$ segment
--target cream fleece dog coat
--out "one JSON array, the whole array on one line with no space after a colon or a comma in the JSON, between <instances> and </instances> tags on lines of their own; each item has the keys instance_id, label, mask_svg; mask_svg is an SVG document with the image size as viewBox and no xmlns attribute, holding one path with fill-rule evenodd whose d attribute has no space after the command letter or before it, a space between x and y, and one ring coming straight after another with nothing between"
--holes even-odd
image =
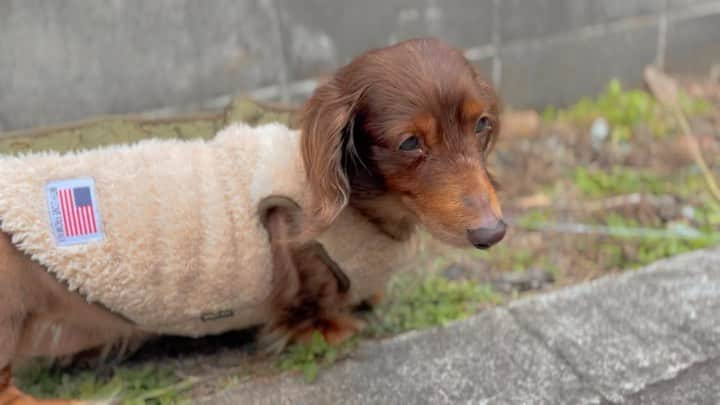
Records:
<instances>
[{"instance_id":1,"label":"cream fleece dog coat","mask_svg":"<svg viewBox=\"0 0 720 405\"><path fill-rule=\"evenodd\" d=\"M299 149L299 133L277 123L253 128L243 124L232 124L208 141L146 140L133 145L114 146L71 154L46 153L0 158L0 229L11 235L15 245L93 303L99 303L149 332L197 336L250 326L267 320L267 301L272 285L271 258L267 234L257 215L257 204L269 195L286 195L302 205L310 201ZM387 237L348 207L319 239L350 278L353 301L363 299L378 291L407 255L410 245Z\"/></svg>"}]
</instances>

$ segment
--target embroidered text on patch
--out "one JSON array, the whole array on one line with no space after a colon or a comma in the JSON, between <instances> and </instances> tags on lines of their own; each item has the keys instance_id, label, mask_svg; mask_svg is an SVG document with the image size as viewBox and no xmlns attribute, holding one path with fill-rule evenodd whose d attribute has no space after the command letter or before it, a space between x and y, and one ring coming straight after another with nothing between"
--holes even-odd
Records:
<instances>
[{"instance_id":1,"label":"embroidered text on patch","mask_svg":"<svg viewBox=\"0 0 720 405\"><path fill-rule=\"evenodd\" d=\"M92 178L79 178L52 182L46 185L46 190L51 229L58 245L69 245L101 240L103 236L99 213L98 213L94 182Z\"/></svg>"}]
</instances>

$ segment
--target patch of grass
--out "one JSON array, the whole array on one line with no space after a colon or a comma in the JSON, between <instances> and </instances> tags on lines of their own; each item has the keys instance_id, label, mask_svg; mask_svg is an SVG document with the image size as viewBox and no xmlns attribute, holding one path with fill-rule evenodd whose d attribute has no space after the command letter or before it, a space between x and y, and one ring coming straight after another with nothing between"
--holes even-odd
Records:
<instances>
[{"instance_id":1,"label":"patch of grass","mask_svg":"<svg viewBox=\"0 0 720 405\"><path fill-rule=\"evenodd\" d=\"M629 141L636 126L641 124L647 126L653 134L660 137L665 136L672 132L674 125L671 117L664 113L660 105L650 93L642 90L624 89L619 80L614 79L609 82L604 91L595 98L584 97L572 106L566 109L556 109L551 106L545 109L541 117L547 122L561 120L586 125L598 118L606 119L611 128L611 139L616 142ZM712 105L707 101L690 97L685 92L680 93L681 106L690 116L704 114L712 110Z\"/></svg>"},{"instance_id":2,"label":"patch of grass","mask_svg":"<svg viewBox=\"0 0 720 405\"><path fill-rule=\"evenodd\" d=\"M580 166L575 169L573 177L574 183L586 197L597 198L635 192L641 192L659 194L667 191L667 181L654 174L635 169L617 166L608 171L596 169L590 169Z\"/></svg>"},{"instance_id":3,"label":"patch of grass","mask_svg":"<svg viewBox=\"0 0 720 405\"><path fill-rule=\"evenodd\" d=\"M648 171L627 167L615 167L607 171L579 167L574 170L572 179L582 198L599 198L639 192L673 197L679 205L674 207L672 219L659 217L659 212L645 210L645 215L634 219L627 210L620 210L623 215L617 212L598 212L572 219L555 219L551 210L545 209L530 210L518 219L518 225L527 229L542 229L554 226L556 222L586 224L608 234L601 236L582 236L578 239L590 241L588 245L576 244L574 252L587 257L603 270L633 268L682 253L711 246L720 242L720 206L709 194L701 174L694 167L678 168L673 174L663 177Z\"/></svg>"},{"instance_id":4,"label":"patch of grass","mask_svg":"<svg viewBox=\"0 0 720 405\"><path fill-rule=\"evenodd\" d=\"M509 270L515 272L522 272L532 269L541 269L550 273L556 281L562 279L563 274L561 270L553 260L548 253L553 253L545 250L535 250L522 246L501 243L493 248L493 252L487 259L491 267L504 271ZM537 226L545 223L552 222L548 213L543 210L530 210L518 219L518 226L529 229L533 229Z\"/></svg>"},{"instance_id":5,"label":"patch of grass","mask_svg":"<svg viewBox=\"0 0 720 405\"><path fill-rule=\"evenodd\" d=\"M706 232L717 232L720 227L720 203L709 198L699 207L695 208L695 215L697 220L700 224L702 230Z\"/></svg>"},{"instance_id":6,"label":"patch of grass","mask_svg":"<svg viewBox=\"0 0 720 405\"><path fill-rule=\"evenodd\" d=\"M687 252L712 246L720 241L717 235L706 233L699 237L691 239L683 238L642 238L626 240L609 239L600 245L600 253L602 261L613 267L622 268L630 268L645 265L664 258ZM611 227L639 227L638 221L615 214L610 214L605 219L605 224Z\"/></svg>"},{"instance_id":7,"label":"patch of grass","mask_svg":"<svg viewBox=\"0 0 720 405\"><path fill-rule=\"evenodd\" d=\"M549 210L543 209L532 209L523 213L517 220L519 225L524 226L529 226L537 223L541 223L546 222L551 218L552 214Z\"/></svg>"},{"instance_id":8,"label":"patch of grass","mask_svg":"<svg viewBox=\"0 0 720 405\"><path fill-rule=\"evenodd\" d=\"M683 253L712 246L712 245L718 241L707 238L701 238L699 239L684 240L682 239L670 239L661 242L645 243L641 243L637 248L634 260L630 260L629 263L632 267L636 266L645 265L661 259L666 258Z\"/></svg>"},{"instance_id":9,"label":"patch of grass","mask_svg":"<svg viewBox=\"0 0 720 405\"><path fill-rule=\"evenodd\" d=\"M563 275L558 265L549 261L547 258L543 258L542 263L543 261L543 268L550 273L555 281L561 280Z\"/></svg>"},{"instance_id":10,"label":"patch of grass","mask_svg":"<svg viewBox=\"0 0 720 405\"><path fill-rule=\"evenodd\" d=\"M169 368L152 365L145 365L141 367L116 367L106 376L102 376L92 371L75 371L44 367L39 364L19 370L16 376L18 386L27 393L42 398L64 398L86 400L105 400L112 399L117 403L129 405L144 404L176 404L182 402L181 393L190 388L194 381L190 380L183 381Z\"/></svg>"},{"instance_id":11,"label":"patch of grass","mask_svg":"<svg viewBox=\"0 0 720 405\"><path fill-rule=\"evenodd\" d=\"M340 345L336 347L327 343L322 335L318 332L314 332L312 336L311 343L307 345L298 344L290 346L284 354L278 366L284 370L292 370L301 372L307 383L312 383L317 377L321 367L333 364L339 357L345 355L354 348L357 342L356 338L352 338L344 342Z\"/></svg>"},{"instance_id":12,"label":"patch of grass","mask_svg":"<svg viewBox=\"0 0 720 405\"><path fill-rule=\"evenodd\" d=\"M503 298L488 285L478 284L468 281L451 281L435 275L417 281L408 277L400 277L394 280L389 289L389 298L377 310L378 318L376 322L371 325L371 333L377 336L382 336L441 325L464 318L477 312L478 307L482 304L499 304Z\"/></svg>"},{"instance_id":13,"label":"patch of grass","mask_svg":"<svg viewBox=\"0 0 720 405\"><path fill-rule=\"evenodd\" d=\"M486 260L491 263L495 268L517 272L526 270L531 267L543 267L532 250L518 246L510 246L505 244L501 244L493 247L493 251L486 256Z\"/></svg>"}]
</instances>

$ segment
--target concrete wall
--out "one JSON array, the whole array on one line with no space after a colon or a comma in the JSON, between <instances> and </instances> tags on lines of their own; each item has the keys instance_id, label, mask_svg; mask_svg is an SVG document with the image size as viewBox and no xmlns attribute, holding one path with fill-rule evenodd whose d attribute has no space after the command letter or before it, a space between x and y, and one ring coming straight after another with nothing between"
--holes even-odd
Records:
<instances>
[{"instance_id":1,"label":"concrete wall","mask_svg":"<svg viewBox=\"0 0 720 405\"><path fill-rule=\"evenodd\" d=\"M703 74L720 61L720 0L247 0L56 0L0 0L0 131L77 120L91 115L136 112L170 106L184 106L251 89L261 98L302 99L313 87L313 77L329 72L363 50L415 36L437 36L467 50L467 55L499 86L507 103L518 107L568 104L582 96L597 93L612 76L632 85L641 85L642 66L656 61L671 72Z\"/></svg>"}]
</instances>

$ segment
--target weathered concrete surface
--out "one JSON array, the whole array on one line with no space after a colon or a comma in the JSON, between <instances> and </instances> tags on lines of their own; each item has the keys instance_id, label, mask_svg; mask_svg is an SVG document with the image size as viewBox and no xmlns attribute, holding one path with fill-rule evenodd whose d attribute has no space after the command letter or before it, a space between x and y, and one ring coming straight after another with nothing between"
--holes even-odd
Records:
<instances>
[{"instance_id":1,"label":"weathered concrete surface","mask_svg":"<svg viewBox=\"0 0 720 405\"><path fill-rule=\"evenodd\" d=\"M486 311L473 318L445 328L413 333L384 342L364 344L353 358L325 371L314 384L308 385L296 376L288 375L260 380L256 379L204 399L207 404L379 404L532 403L564 404L605 403L653 403L720 404L720 387L717 383L720 373L720 248L692 253L657 263L646 268L514 303L507 307Z\"/></svg>"},{"instance_id":2,"label":"weathered concrete surface","mask_svg":"<svg viewBox=\"0 0 720 405\"><path fill-rule=\"evenodd\" d=\"M499 2L500 9L499 14L502 20L501 37L505 40L515 40L538 37L572 31L582 27L596 25L624 18L648 16L662 12L665 7L665 2L656 0L606 0L602 1L588 0L535 0L531 2L524 0L503 0Z\"/></svg>"},{"instance_id":3,"label":"weathered concrete surface","mask_svg":"<svg viewBox=\"0 0 720 405\"><path fill-rule=\"evenodd\" d=\"M145 1L141 0L90 2L79 0L48 2L33 0L8 0L0 2L0 124L9 130L76 120L99 114L120 114L201 101L237 91L282 82L285 67L279 57L281 46L272 2L259 0L215 0L208 2L165 0Z\"/></svg>"},{"instance_id":4,"label":"weathered concrete surface","mask_svg":"<svg viewBox=\"0 0 720 405\"><path fill-rule=\"evenodd\" d=\"M691 19L670 19L668 29L668 37L666 57L666 65L669 70L693 74L707 74L707 66L720 65L720 55L715 51L720 43L720 13Z\"/></svg>"},{"instance_id":5,"label":"weathered concrete surface","mask_svg":"<svg viewBox=\"0 0 720 405\"><path fill-rule=\"evenodd\" d=\"M659 382L648 387L644 390L632 395L627 398L627 403L640 404L666 405L689 404L707 404L717 405L720 394L720 358L716 358L709 361L697 364L683 371L675 378Z\"/></svg>"},{"instance_id":6,"label":"weathered concrete surface","mask_svg":"<svg viewBox=\"0 0 720 405\"><path fill-rule=\"evenodd\" d=\"M508 45L501 49L502 69L502 77L509 79L501 81L501 95L510 100L522 100L525 105L536 106L548 103L552 105L567 105L577 101L577 94L597 94L605 88L609 77L621 78L623 83L635 85L643 82L642 73L645 66L655 61L658 35L658 24L652 21L642 21L610 32L593 32L582 35L566 35L552 40L524 41ZM609 62L605 63L596 63L601 60Z\"/></svg>"},{"instance_id":7,"label":"weathered concrete surface","mask_svg":"<svg viewBox=\"0 0 720 405\"><path fill-rule=\"evenodd\" d=\"M507 103L516 107L543 107L549 103L563 105L597 92L614 76L628 86L641 86L642 66L657 61L672 73L706 74L720 59L719 33L720 0L441 0L302 0L158 0L66 1L0 0L0 132L71 121L99 114L121 114L169 107L183 108L240 92L255 91L273 99L303 100L317 76L328 73L366 49L384 46L410 37L435 36L467 50L468 55L500 88Z\"/></svg>"}]
</instances>

